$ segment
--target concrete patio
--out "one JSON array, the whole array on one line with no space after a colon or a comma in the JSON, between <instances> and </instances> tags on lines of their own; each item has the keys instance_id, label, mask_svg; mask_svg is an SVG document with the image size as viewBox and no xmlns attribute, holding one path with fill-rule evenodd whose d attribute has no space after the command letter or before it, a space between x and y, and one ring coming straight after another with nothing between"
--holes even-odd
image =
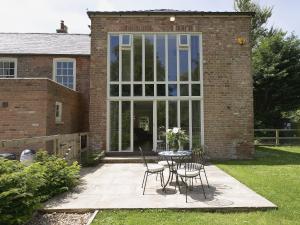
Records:
<instances>
[{"instance_id":1,"label":"concrete patio","mask_svg":"<svg viewBox=\"0 0 300 225\"><path fill-rule=\"evenodd\" d=\"M143 178L144 168L142 164L137 163L125 164L117 163L115 164L104 164L94 168L82 168L82 184L75 189L72 193L66 193L52 199L45 204L45 210L56 211L81 211L93 209L124 209L147 208L163 208L186 209L215 210L242 210L269 209L278 208L274 204L253 191L220 169L213 165L207 166L207 173L211 188L205 187L207 195L207 199L205 199L198 182L194 184L195 186L193 190L188 192L188 203L185 202L185 193L180 194L177 188L176 193L173 184L167 187L167 193L163 192L159 181L156 181L156 176L152 175L148 179L145 195L142 195L141 183ZM168 171L164 172L167 176Z\"/></svg>"}]
</instances>

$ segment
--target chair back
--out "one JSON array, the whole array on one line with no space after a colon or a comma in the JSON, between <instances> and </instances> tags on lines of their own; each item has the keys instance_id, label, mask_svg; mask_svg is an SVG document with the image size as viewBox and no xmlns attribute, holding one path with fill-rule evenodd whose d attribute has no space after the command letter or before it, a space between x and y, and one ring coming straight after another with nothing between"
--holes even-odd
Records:
<instances>
[{"instance_id":1,"label":"chair back","mask_svg":"<svg viewBox=\"0 0 300 225\"><path fill-rule=\"evenodd\" d=\"M148 169L148 165L143 151L141 147L139 145L139 150L141 154L143 161L143 162L147 169Z\"/></svg>"},{"instance_id":2,"label":"chair back","mask_svg":"<svg viewBox=\"0 0 300 225\"><path fill-rule=\"evenodd\" d=\"M162 141L158 141L157 144L157 150L156 150L158 153L166 150L166 143Z\"/></svg>"}]
</instances>

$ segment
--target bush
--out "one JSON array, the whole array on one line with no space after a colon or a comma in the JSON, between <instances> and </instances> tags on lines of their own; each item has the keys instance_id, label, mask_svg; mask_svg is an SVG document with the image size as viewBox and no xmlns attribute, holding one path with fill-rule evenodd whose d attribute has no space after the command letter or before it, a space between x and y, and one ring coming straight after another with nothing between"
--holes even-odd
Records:
<instances>
[{"instance_id":1,"label":"bush","mask_svg":"<svg viewBox=\"0 0 300 225\"><path fill-rule=\"evenodd\" d=\"M104 155L104 152L102 151L98 152L100 151L90 152L86 151L81 153L81 162L82 166L87 167L91 166L95 166L99 164Z\"/></svg>"},{"instance_id":2,"label":"bush","mask_svg":"<svg viewBox=\"0 0 300 225\"><path fill-rule=\"evenodd\" d=\"M8 160L0 158L0 218L1 224L22 224L29 220L34 212L38 209L40 203L47 200L57 194L69 190L77 184L79 180L79 172L80 168L77 162L70 165L64 160L55 156L50 156L45 152L37 152L36 162L27 167L17 161Z\"/></svg>"}]
</instances>

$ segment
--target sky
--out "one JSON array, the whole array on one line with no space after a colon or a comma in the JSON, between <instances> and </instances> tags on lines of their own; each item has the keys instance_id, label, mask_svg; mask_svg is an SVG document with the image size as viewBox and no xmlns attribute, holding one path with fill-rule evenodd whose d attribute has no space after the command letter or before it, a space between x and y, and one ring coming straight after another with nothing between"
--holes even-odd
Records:
<instances>
[{"instance_id":1,"label":"sky","mask_svg":"<svg viewBox=\"0 0 300 225\"><path fill-rule=\"evenodd\" d=\"M59 25L60 20L64 20L69 29L69 33L89 33L89 27L90 21L86 13L87 10L94 11L107 11L130 10L157 9L199 10L202 11L233 11L233 0L0 0L0 32L12 32L51 33L55 32ZM257 0L262 6L273 6L273 14L267 26L274 26L289 32L293 32L300 38L300 0Z\"/></svg>"}]
</instances>

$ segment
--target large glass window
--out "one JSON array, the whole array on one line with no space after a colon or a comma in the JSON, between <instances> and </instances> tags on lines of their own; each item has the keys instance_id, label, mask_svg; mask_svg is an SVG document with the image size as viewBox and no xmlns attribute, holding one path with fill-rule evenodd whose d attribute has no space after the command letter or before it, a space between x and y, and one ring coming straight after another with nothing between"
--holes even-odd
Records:
<instances>
[{"instance_id":1,"label":"large glass window","mask_svg":"<svg viewBox=\"0 0 300 225\"><path fill-rule=\"evenodd\" d=\"M74 89L75 89L75 83L76 75L75 71L76 67L76 63L75 59L54 59L55 71L55 81L69 88Z\"/></svg>"},{"instance_id":2,"label":"large glass window","mask_svg":"<svg viewBox=\"0 0 300 225\"><path fill-rule=\"evenodd\" d=\"M109 37L109 45L108 72L108 103L109 131L107 131L109 140L108 145L109 151L138 151L138 146L142 146L143 150L150 151L154 150L159 146L167 146L165 133L166 129L170 129L176 127L180 127L186 132L189 137L189 142L182 148L187 149L197 146L201 144L201 103L202 99L201 92L202 85L201 80L200 60L201 52L201 34L191 33L132 33L111 34Z\"/></svg>"}]
</instances>

